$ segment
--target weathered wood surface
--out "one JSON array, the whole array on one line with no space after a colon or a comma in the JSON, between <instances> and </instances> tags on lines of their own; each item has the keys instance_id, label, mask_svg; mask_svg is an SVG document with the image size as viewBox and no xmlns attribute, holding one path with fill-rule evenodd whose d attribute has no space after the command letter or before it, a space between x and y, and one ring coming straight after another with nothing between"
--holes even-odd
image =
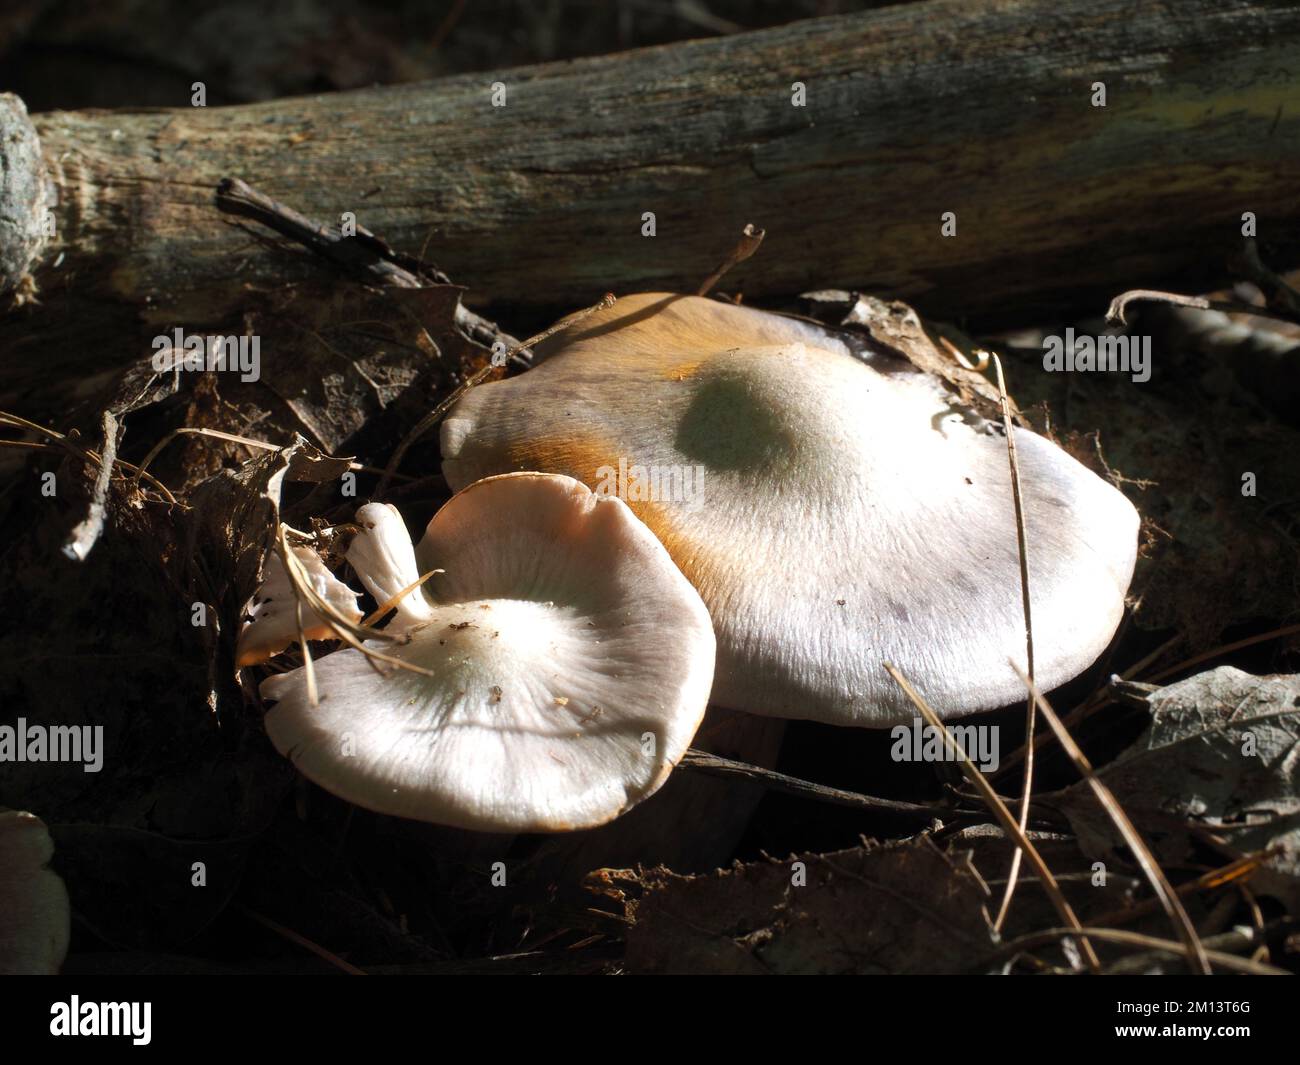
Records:
<instances>
[{"instance_id":1,"label":"weathered wood surface","mask_svg":"<svg viewBox=\"0 0 1300 1065\"><path fill-rule=\"evenodd\" d=\"M406 252L426 255L471 289L471 299L547 307L579 307L607 291L694 287L750 221L767 227L765 247L726 279L752 299L816 287L855 287L902 297L943 318L982 320L1082 303L1101 307L1122 288L1157 282L1207 288L1226 279L1225 256L1239 244L1242 211L1255 211L1265 252L1277 262L1298 252L1300 200L1293 191L1300 157L1300 6L1233 0L1133 4L1129 0L932 1L576 62L231 108L51 113L32 116L58 194L54 232L33 272L46 307L0 323L0 358L41 349L44 381L22 380L22 368L0 392L8 403L45 383L66 356L98 338L101 361L120 363L136 354L103 341L121 336L140 316L161 326L207 323L235 306L244 284L266 285L314 269L264 247L213 209L214 186L225 175L242 177L313 218L345 213ZM958 235L940 236L940 214L954 210ZM807 107L791 106L791 83L806 84ZM1105 82L1106 108L1091 106L1092 83ZM657 237L641 236L643 212L655 212ZM505 85L506 107L492 107L492 83Z\"/></svg>"}]
</instances>

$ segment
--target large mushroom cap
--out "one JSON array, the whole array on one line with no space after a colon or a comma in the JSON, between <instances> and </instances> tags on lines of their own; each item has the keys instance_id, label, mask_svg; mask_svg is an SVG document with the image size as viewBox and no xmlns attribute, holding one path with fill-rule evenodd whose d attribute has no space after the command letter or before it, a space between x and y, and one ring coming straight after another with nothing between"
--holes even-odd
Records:
<instances>
[{"instance_id":1,"label":"large mushroom cap","mask_svg":"<svg viewBox=\"0 0 1300 1065\"><path fill-rule=\"evenodd\" d=\"M553 831L601 825L658 789L689 744L706 708L716 648L706 608L651 532L618 499L602 498L569 477L523 474L484 480L459 493L435 515L417 552L423 572L438 568L385 631L400 633L406 642L373 642L374 648L432 673L432 677L369 661L355 648L336 652L315 663L320 705L310 706L302 669L266 680L262 692L277 703L265 720L271 739L307 776L338 796L379 812L480 830ZM391 599L419 579L409 537L395 509L371 504L357 512L362 531L347 557L374 595Z\"/></svg>"},{"instance_id":2,"label":"large mushroom cap","mask_svg":"<svg viewBox=\"0 0 1300 1065\"><path fill-rule=\"evenodd\" d=\"M67 891L61 878L47 867L55 848L44 823L30 812L0 810L0 975L41 975L58 973L67 953L70 936L70 907Z\"/></svg>"},{"instance_id":3,"label":"large mushroom cap","mask_svg":"<svg viewBox=\"0 0 1300 1065\"><path fill-rule=\"evenodd\" d=\"M445 476L454 488L491 474L524 468L564 473L597 487L610 485L610 470L629 472L617 485L699 591L713 618L719 649L713 701L734 709L877 727L911 719L913 711L881 666L893 661L948 717L1007 704L1025 693L1008 658L1024 663L1025 643L1016 531L1005 438L999 428L956 406L942 383L891 355L857 357L834 335L809 324L695 297L648 294L625 298L553 338L544 362L519 377L474 388L455 407L441 429ZM1027 430L1015 430L1024 497L1038 682L1044 689L1062 683L1094 662L1117 628L1136 553L1138 514L1124 496L1051 443Z\"/></svg>"}]
</instances>

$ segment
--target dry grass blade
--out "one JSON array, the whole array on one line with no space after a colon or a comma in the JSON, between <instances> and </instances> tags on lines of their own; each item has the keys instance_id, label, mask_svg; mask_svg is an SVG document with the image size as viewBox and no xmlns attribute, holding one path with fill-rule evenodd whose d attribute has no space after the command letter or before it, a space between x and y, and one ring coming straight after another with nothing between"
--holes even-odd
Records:
<instances>
[{"instance_id":1,"label":"dry grass blade","mask_svg":"<svg viewBox=\"0 0 1300 1065\"><path fill-rule=\"evenodd\" d=\"M269 451L285 451L287 447L214 429L190 427L180 427L169 433L151 448L138 468L135 478L137 482L151 463L168 444L180 436L187 435L202 436L239 444L255 449ZM349 469L360 472L383 474L384 470L354 462L349 462Z\"/></svg>"},{"instance_id":2,"label":"dry grass blade","mask_svg":"<svg viewBox=\"0 0 1300 1065\"><path fill-rule=\"evenodd\" d=\"M520 350L529 349L558 332L578 323L593 313L612 306L617 298L608 292L598 303L562 318L542 332L500 354L494 354L492 360L460 384L414 427L394 452L384 472L375 494L375 499L381 499L407 451L468 391L479 384L494 370L502 366Z\"/></svg>"},{"instance_id":3,"label":"dry grass blade","mask_svg":"<svg viewBox=\"0 0 1300 1065\"><path fill-rule=\"evenodd\" d=\"M65 449L52 444L21 440L16 440L0 439L0 447L6 447L18 449L35 450L54 452L61 452Z\"/></svg>"},{"instance_id":4,"label":"dry grass blade","mask_svg":"<svg viewBox=\"0 0 1300 1065\"><path fill-rule=\"evenodd\" d=\"M1083 932L1080 922L1062 892L1056 879L1003 800L995 793L987 780L967 758L964 751L935 712L896 667L886 662L884 667L929 725L942 735L946 746L953 755L962 772L975 787L1008 834L1026 855L1041 881L1044 889L1062 919L1079 933L1079 948L1092 972L1100 972L1100 962Z\"/></svg>"},{"instance_id":5,"label":"dry grass blade","mask_svg":"<svg viewBox=\"0 0 1300 1065\"><path fill-rule=\"evenodd\" d=\"M353 623L315 591L301 563L291 551L285 534L288 527L281 522L278 533L278 542L287 575L300 604L305 601L309 608L332 627L340 639L363 654L372 663L381 662L406 671L429 677L438 676L434 672L365 646L365 640L383 640L400 643L404 637Z\"/></svg>"},{"instance_id":6,"label":"dry grass blade","mask_svg":"<svg viewBox=\"0 0 1300 1065\"><path fill-rule=\"evenodd\" d=\"M0 423L40 434L54 441L62 448L75 455L96 468L100 468L103 461L100 455L93 451L79 446L63 434L7 412L0 411ZM171 504L177 504L176 498L163 482L115 456L112 460L112 465L118 466L127 471L136 473L136 483L142 476ZM0 441L0 443L18 447L24 443L20 441Z\"/></svg>"},{"instance_id":7,"label":"dry grass blade","mask_svg":"<svg viewBox=\"0 0 1300 1065\"><path fill-rule=\"evenodd\" d=\"M1101 941L1136 947L1173 956L1187 956L1187 947L1180 942L1157 938L1126 930L1089 927L1080 930L1088 936ZM1010 957L1061 939L1079 935L1079 931L1071 927L1042 930L1007 942L980 963L979 970L985 970ZM1254 975L1290 976L1289 971L1216 950L1205 951L1206 957L1215 964L1230 971ZM1235 942L1240 937L1230 934L1215 939L1223 940L1225 946Z\"/></svg>"},{"instance_id":8,"label":"dry grass blade","mask_svg":"<svg viewBox=\"0 0 1300 1065\"><path fill-rule=\"evenodd\" d=\"M1281 851L1280 846L1253 854L1243 856L1223 866L1205 873L1195 879L1180 885L1175 890L1180 897L1225 886L1241 886L1270 858ZM1142 917L1159 907L1158 899L1148 899L1122 909L1116 909L1091 918L1096 925L1110 925L1122 923Z\"/></svg>"},{"instance_id":9,"label":"dry grass blade","mask_svg":"<svg viewBox=\"0 0 1300 1065\"><path fill-rule=\"evenodd\" d=\"M982 373L988 366L991 353L983 349L974 349L971 354L975 356L975 362L970 359L954 342L945 336L939 335L937 339L939 344L959 365L968 370L975 372Z\"/></svg>"},{"instance_id":10,"label":"dry grass blade","mask_svg":"<svg viewBox=\"0 0 1300 1065\"><path fill-rule=\"evenodd\" d=\"M1114 701L1110 695L1111 681L1107 680L1062 720L1067 729L1074 727ZM1183 641L1184 635L1179 632L1117 676L1122 680L1131 680L1160 659L1163 655ZM1028 743L1003 759L1001 765L990 774L991 779L997 780L1016 766L1027 755L1028 747ZM1050 729L1034 737L1033 746L1035 750L1055 740L1055 734Z\"/></svg>"},{"instance_id":11,"label":"dry grass blade","mask_svg":"<svg viewBox=\"0 0 1300 1065\"><path fill-rule=\"evenodd\" d=\"M1156 683L1177 673L1222 655L1273 639L1300 633L1300 624L1292 624L1250 637L1219 646L1182 661L1147 678L1147 682Z\"/></svg>"},{"instance_id":12,"label":"dry grass blade","mask_svg":"<svg viewBox=\"0 0 1300 1065\"><path fill-rule=\"evenodd\" d=\"M435 569L427 572L399 591L382 604L378 606L376 610L363 620L361 624L366 627L372 626L414 590L420 587L432 576L445 573L444 569Z\"/></svg>"},{"instance_id":13,"label":"dry grass blade","mask_svg":"<svg viewBox=\"0 0 1300 1065\"><path fill-rule=\"evenodd\" d=\"M995 369L1003 426L1006 437L1017 541L1022 607L1025 629L1027 670L1031 679L1035 674L1034 644L1028 561L1028 551L1020 473L1010 408L1001 361L995 354L989 354ZM1026 750L1018 824L1022 835L1027 827L1033 787L1035 718L1035 700L1030 696L1026 706ZM1019 848L1014 853L1002 901L994 923L994 930L1000 932L1005 922L1018 882L1023 853Z\"/></svg>"},{"instance_id":14,"label":"dry grass blade","mask_svg":"<svg viewBox=\"0 0 1300 1065\"><path fill-rule=\"evenodd\" d=\"M1267 632L1215 647L1179 662L1143 679L1145 683L1156 684L1175 674L1227 654L1274 639L1300 633L1300 623L1274 629ZM1073 729L1093 715L1116 701L1111 695L1112 686L1109 680L1061 720L1066 729ZM1184 635L1179 632L1119 675L1121 680L1130 680L1138 677L1166 653L1184 640ZM1021 747L1003 759L1001 765L989 775L996 780L1010 771L1025 757L1027 748ZM1036 750L1056 739L1055 734L1049 730L1035 737L1033 745Z\"/></svg>"},{"instance_id":15,"label":"dry grass blade","mask_svg":"<svg viewBox=\"0 0 1300 1065\"><path fill-rule=\"evenodd\" d=\"M433 425L437 423L454 404L471 389L481 383L498 365L494 362L490 362L474 373L458 386L415 426L394 452L382 476L375 494L375 498L382 498L391 480L398 476L396 471L406 453Z\"/></svg>"},{"instance_id":16,"label":"dry grass blade","mask_svg":"<svg viewBox=\"0 0 1300 1065\"><path fill-rule=\"evenodd\" d=\"M1250 637L1220 645L1183 660L1143 679L1148 683L1156 684L1178 673L1229 653L1272 640L1300 633L1300 624L1290 624ZM1114 701L1109 693L1110 683L1106 682L1061 720L1067 729L1072 729ZM1119 675L1122 680L1135 679L1167 653L1184 640L1184 635L1179 632ZM1028 743L1002 759L1001 765L991 775L992 779L998 779L1013 770L1027 754ZM1032 746L1036 750L1055 740L1055 733L1049 730L1035 737Z\"/></svg>"},{"instance_id":17,"label":"dry grass blade","mask_svg":"<svg viewBox=\"0 0 1300 1065\"><path fill-rule=\"evenodd\" d=\"M1017 668L1031 695L1063 747L1134 855L1187 951L1194 970L1203 975L1211 972L1204 948L1177 894L1167 880L1151 852L1109 788L1100 779L1089 761L1033 682Z\"/></svg>"},{"instance_id":18,"label":"dry grass blade","mask_svg":"<svg viewBox=\"0 0 1300 1065\"><path fill-rule=\"evenodd\" d=\"M295 603L295 621L297 629L298 641L303 658L303 667L306 679L309 704L314 708L319 705L318 687L316 681L314 665L304 627L302 615L303 604L302 599L298 598Z\"/></svg>"}]
</instances>

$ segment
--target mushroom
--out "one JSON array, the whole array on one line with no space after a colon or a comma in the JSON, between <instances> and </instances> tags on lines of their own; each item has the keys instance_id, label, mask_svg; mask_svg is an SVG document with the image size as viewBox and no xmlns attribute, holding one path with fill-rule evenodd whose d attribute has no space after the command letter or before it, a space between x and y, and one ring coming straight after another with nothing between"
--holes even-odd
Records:
<instances>
[{"instance_id":1,"label":"mushroom","mask_svg":"<svg viewBox=\"0 0 1300 1065\"><path fill-rule=\"evenodd\" d=\"M642 293L563 330L543 346L544 361L518 377L479 386L460 400L442 426L443 473L454 489L486 476L525 469L567 474L597 488L615 486L699 591L713 618L719 648L713 702L749 712L874 727L911 720L913 710L881 666L893 662L949 717L1008 704L1025 692L1008 658L1024 661L1025 643L1017 538L1005 437L998 426L959 406L942 383L889 352L855 352L835 333L806 322L696 297ZM1042 436L1016 428L1027 537L1037 682L1045 690L1072 678L1097 659L1118 626L1135 560L1138 516L1122 494ZM672 489L690 482L693 499Z\"/></svg>"},{"instance_id":2,"label":"mushroom","mask_svg":"<svg viewBox=\"0 0 1300 1065\"><path fill-rule=\"evenodd\" d=\"M338 651L313 662L320 704L311 705L304 667L265 680L261 694L277 703L265 717L270 739L307 777L344 799L381 813L486 831L557 831L602 825L658 789L686 749L704 715L717 651L707 610L654 535L616 498L602 498L569 477L527 473L482 480L453 497L433 518L417 551L396 509L372 503L361 507L355 519L361 528L347 558L383 609L397 613L367 649L387 657L372 661L356 647ZM425 571L440 567L421 585L416 557Z\"/></svg>"},{"instance_id":3,"label":"mushroom","mask_svg":"<svg viewBox=\"0 0 1300 1065\"><path fill-rule=\"evenodd\" d=\"M46 867L55 849L45 824L33 814L14 810L0 811L0 975L44 975L58 973L67 953L70 936L70 908L68 894L62 879Z\"/></svg>"},{"instance_id":4,"label":"mushroom","mask_svg":"<svg viewBox=\"0 0 1300 1065\"><path fill-rule=\"evenodd\" d=\"M249 619L242 627L237 644L236 657L237 666L242 667L264 662L299 638L297 599L277 546L267 556L263 582L247 608ZM302 564L307 577L317 594L348 620L356 623L363 616L357 605L357 595L331 573L315 550L305 545L292 547L293 554ZM336 633L328 622L304 603L301 614L303 635L310 640L335 639Z\"/></svg>"},{"instance_id":5,"label":"mushroom","mask_svg":"<svg viewBox=\"0 0 1300 1065\"><path fill-rule=\"evenodd\" d=\"M418 588L411 586L418 580L415 553L410 536L398 510L390 504L368 504L358 509L357 522L361 528L348 550L348 561L366 588L383 610L396 609L399 621L404 625L413 625L429 620L433 610Z\"/></svg>"}]
</instances>

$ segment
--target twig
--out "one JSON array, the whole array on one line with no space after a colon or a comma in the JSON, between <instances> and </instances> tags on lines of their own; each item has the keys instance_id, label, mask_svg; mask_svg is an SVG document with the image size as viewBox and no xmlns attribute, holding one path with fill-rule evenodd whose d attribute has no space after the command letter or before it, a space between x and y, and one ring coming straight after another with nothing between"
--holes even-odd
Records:
<instances>
[{"instance_id":1,"label":"twig","mask_svg":"<svg viewBox=\"0 0 1300 1065\"><path fill-rule=\"evenodd\" d=\"M689 769L726 779L737 779L759 784L775 791L857 809L880 811L930 820L953 812L950 807L932 806L875 797L821 785L771 770L732 760L692 748L687 750L678 764L677 769Z\"/></svg>"},{"instance_id":2,"label":"twig","mask_svg":"<svg viewBox=\"0 0 1300 1065\"><path fill-rule=\"evenodd\" d=\"M482 382L493 370L505 365L509 358L524 348L530 348L565 328L577 324L596 311L612 306L617 298L608 292L598 303L562 318L547 329L509 350L494 354L490 362L476 371L458 386L446 397L408 433L391 457L375 493L375 499L381 499L407 451L469 390Z\"/></svg>"},{"instance_id":3,"label":"twig","mask_svg":"<svg viewBox=\"0 0 1300 1065\"><path fill-rule=\"evenodd\" d=\"M1095 927L1082 928L1052 928L1029 934L1007 942L972 967L973 971L984 971L1017 954L1064 938L1078 936L1081 932L1091 938L1105 942L1141 947L1164 954L1186 957L1187 947L1179 942L1157 938L1126 930ZM1206 950L1206 957L1215 964L1231 971L1260 975L1292 975L1285 970L1245 959L1214 949ZM1237 931L1212 938L1209 942L1215 946L1246 945L1253 939L1253 929L1249 934Z\"/></svg>"},{"instance_id":4,"label":"twig","mask_svg":"<svg viewBox=\"0 0 1300 1065\"><path fill-rule=\"evenodd\" d=\"M1178 886L1175 890L1181 898L1199 891L1208 890L1232 884L1241 884L1256 872L1266 860L1282 851L1281 845L1239 858L1226 865L1209 871L1192 880ZM1113 910L1090 918L1096 925L1109 925L1129 921L1145 915L1160 906L1160 900L1153 898L1144 900L1122 909Z\"/></svg>"},{"instance_id":5,"label":"twig","mask_svg":"<svg viewBox=\"0 0 1300 1065\"><path fill-rule=\"evenodd\" d=\"M1163 303L1203 310L1213 310L1231 314L1246 314L1278 320L1294 324L1297 320L1294 315L1237 301L1211 300L1205 297L1184 295L1154 290L1139 289L1125 292L1113 299L1106 312L1106 322L1127 325L1126 310L1129 303L1146 301Z\"/></svg>"},{"instance_id":6,"label":"twig","mask_svg":"<svg viewBox=\"0 0 1300 1065\"><path fill-rule=\"evenodd\" d=\"M330 227L315 222L293 209L254 189L241 179L229 177L218 183L216 195L217 208L226 213L249 218L298 243L319 257L369 281L392 287L419 289L431 284L451 284L450 279L437 268L394 250L381 238L357 224L355 236L345 236ZM455 312L455 324L473 341L489 349L499 343L513 349L527 361L531 360L531 351L491 322L468 310L458 300Z\"/></svg>"},{"instance_id":7,"label":"twig","mask_svg":"<svg viewBox=\"0 0 1300 1065\"><path fill-rule=\"evenodd\" d=\"M450 279L439 270L399 255L385 241L358 224L355 236L346 236L330 227L313 221L292 208L258 191L239 178L227 177L219 182L216 192L216 205L222 212L252 219L301 245L321 258L383 285L406 288L421 288L428 282L450 284Z\"/></svg>"},{"instance_id":8,"label":"twig","mask_svg":"<svg viewBox=\"0 0 1300 1065\"><path fill-rule=\"evenodd\" d=\"M1089 760L1062 724L1049 703L1038 690L1032 679L1023 674L1012 662L1060 743L1129 847L1185 947L1196 972L1207 976L1211 970L1199 937L1177 894L1169 883L1154 856L1108 786L1099 778Z\"/></svg>"},{"instance_id":9,"label":"twig","mask_svg":"<svg viewBox=\"0 0 1300 1065\"><path fill-rule=\"evenodd\" d=\"M431 428L440 420L451 407L472 388L478 385L495 369L504 364L504 360L500 361L496 357L468 377L441 401L410 431L394 451L382 475L374 494L375 499L383 499L391 480L398 476L397 469L409 449Z\"/></svg>"},{"instance_id":10,"label":"twig","mask_svg":"<svg viewBox=\"0 0 1300 1065\"><path fill-rule=\"evenodd\" d=\"M1064 896L1054 876L1007 806L993 790L988 781L968 759L964 750L935 712L897 668L890 663L884 663L884 668L905 693L930 726L943 736L945 744L963 773L977 789L983 799L1001 823L1007 833L1025 853L1035 869L1045 891L1062 919L1073 928L1079 939L1080 950L1088 966L1094 973L1100 971L1100 963L1071 906Z\"/></svg>"},{"instance_id":11,"label":"twig","mask_svg":"<svg viewBox=\"0 0 1300 1065\"><path fill-rule=\"evenodd\" d=\"M1300 624L1294 624L1275 629L1261 634L1216 647L1180 662L1147 678L1149 682L1156 683L1176 673L1200 664L1207 660L1269 640L1293 634L1300 633Z\"/></svg>"},{"instance_id":12,"label":"twig","mask_svg":"<svg viewBox=\"0 0 1300 1065\"><path fill-rule=\"evenodd\" d=\"M100 466L101 460L99 455L76 444L65 435L16 415L0 411L0 425L7 425L43 435L54 441L62 448L91 465ZM177 500L166 485L151 475L143 475L168 503L176 504ZM115 457L110 465L116 465L127 471L136 471L135 466L119 458ZM21 445L22 441L0 441L4 445Z\"/></svg>"},{"instance_id":13,"label":"twig","mask_svg":"<svg viewBox=\"0 0 1300 1065\"><path fill-rule=\"evenodd\" d=\"M64 555L75 561L84 561L102 533L106 511L107 496L111 481L113 465L116 459L118 423L116 418L110 410L103 410L101 417L104 443L86 517L73 528L62 549Z\"/></svg>"},{"instance_id":14,"label":"twig","mask_svg":"<svg viewBox=\"0 0 1300 1065\"><path fill-rule=\"evenodd\" d=\"M351 975L367 975L365 971L347 962L325 948L286 927L259 913L241 905L236 908L247 917L269 929L278 935L304 948L328 963Z\"/></svg>"},{"instance_id":15,"label":"twig","mask_svg":"<svg viewBox=\"0 0 1300 1065\"><path fill-rule=\"evenodd\" d=\"M698 296L706 296L721 278L735 266L751 257L758 249L765 236L765 230L754 226L751 222L744 227L741 238L727 256L705 280L696 292Z\"/></svg>"}]
</instances>

